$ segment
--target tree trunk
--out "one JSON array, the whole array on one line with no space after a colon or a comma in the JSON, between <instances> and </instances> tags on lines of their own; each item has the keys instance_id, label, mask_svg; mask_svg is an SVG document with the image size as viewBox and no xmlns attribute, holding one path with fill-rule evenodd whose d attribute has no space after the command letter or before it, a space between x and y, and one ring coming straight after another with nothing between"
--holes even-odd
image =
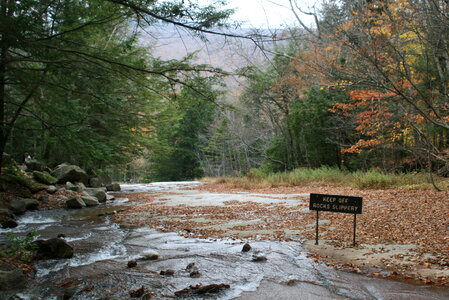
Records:
<instances>
[{"instance_id":1,"label":"tree trunk","mask_svg":"<svg viewBox=\"0 0 449 300\"><path fill-rule=\"evenodd\" d=\"M6 91L5 87L6 83L6 53L8 49L8 46L6 34L3 30L0 34L1 38L0 39L0 176L3 165L3 153L6 147L7 131L5 113ZM7 18L7 0L2 0L0 3L0 18L4 20L3 23ZM6 30L4 25L4 30Z\"/></svg>"}]
</instances>

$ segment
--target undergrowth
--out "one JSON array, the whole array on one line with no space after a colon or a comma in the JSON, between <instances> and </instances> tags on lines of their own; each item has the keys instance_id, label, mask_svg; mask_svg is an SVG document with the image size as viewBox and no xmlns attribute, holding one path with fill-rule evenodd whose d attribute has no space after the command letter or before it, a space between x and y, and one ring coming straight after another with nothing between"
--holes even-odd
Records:
<instances>
[{"instance_id":1,"label":"undergrowth","mask_svg":"<svg viewBox=\"0 0 449 300\"><path fill-rule=\"evenodd\" d=\"M399 174L386 173L376 170L351 172L334 167L322 167L317 169L307 168L298 168L292 171L275 173L269 172L265 172L259 169L252 169L245 177L230 177L204 178L203 181L224 184L232 188L254 189L263 188L289 186L301 186L313 184L318 184L336 186L348 186L360 189L383 189L394 188L419 189L432 188L428 174L419 172ZM441 188L448 188L449 184L449 180L434 175L434 179Z\"/></svg>"},{"instance_id":2,"label":"undergrowth","mask_svg":"<svg viewBox=\"0 0 449 300\"><path fill-rule=\"evenodd\" d=\"M37 246L34 242L36 238L37 233L33 231L27 234L26 236L22 237L18 236L14 233L7 233L7 246L8 246L6 250L0 252L0 257L12 257L25 262L29 262L33 259L33 255L35 250Z\"/></svg>"}]
</instances>

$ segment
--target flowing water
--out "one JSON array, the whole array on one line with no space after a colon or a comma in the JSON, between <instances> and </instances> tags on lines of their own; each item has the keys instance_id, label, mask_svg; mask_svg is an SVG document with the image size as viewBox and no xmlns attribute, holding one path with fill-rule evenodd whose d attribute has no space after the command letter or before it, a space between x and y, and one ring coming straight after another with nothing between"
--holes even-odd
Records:
<instances>
[{"instance_id":1,"label":"flowing water","mask_svg":"<svg viewBox=\"0 0 449 300\"><path fill-rule=\"evenodd\" d=\"M229 284L230 288L213 295L192 297L192 299L405 299L449 299L449 289L434 288L372 278L333 270L306 257L299 242L251 241L252 251L242 252L242 241L184 238L175 233L163 233L147 227L132 229L122 228L111 220L107 214L132 204L125 199L118 200L97 207L78 210L57 210L29 212L17 220L21 226L8 230L0 230L0 239L5 241L7 231L22 235L32 231L38 232L40 239L52 238L64 233L65 239L75 248L75 256L70 259L44 261L35 264L36 274L29 282L26 289L19 291L0 292L0 299L62 299L62 295L70 289L74 299L129 299L129 291L143 287L152 291L155 299L174 299L176 291L198 284ZM199 183L166 183L124 186L125 192L157 191L162 192ZM194 263L200 274L199 278L192 278L185 266ZM176 272L170 276L162 276L159 272L170 269ZM141 260L151 254L158 254L159 260ZM133 268L126 267L129 260L137 260L137 266ZM254 256L265 257L266 261L253 261ZM262 198L267 195L257 195ZM190 195L196 192L189 191Z\"/></svg>"}]
</instances>

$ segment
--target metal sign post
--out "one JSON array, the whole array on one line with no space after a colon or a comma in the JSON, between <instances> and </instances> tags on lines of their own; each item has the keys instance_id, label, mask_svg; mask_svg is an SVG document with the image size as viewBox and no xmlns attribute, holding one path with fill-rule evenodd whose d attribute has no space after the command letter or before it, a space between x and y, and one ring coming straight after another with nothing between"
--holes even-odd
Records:
<instances>
[{"instance_id":1,"label":"metal sign post","mask_svg":"<svg viewBox=\"0 0 449 300\"><path fill-rule=\"evenodd\" d=\"M316 241L315 245L318 245L318 234L319 236L318 232L319 228L318 230L319 226L319 212L317 209L316 214Z\"/></svg>"},{"instance_id":2,"label":"metal sign post","mask_svg":"<svg viewBox=\"0 0 449 300\"><path fill-rule=\"evenodd\" d=\"M316 245L318 245L319 219L319 211L339 212L344 213L354 213L353 246L357 245L356 244L356 215L362 213L362 204L363 198L361 197L348 196L338 195L316 194L311 193L310 196L309 210L316 210Z\"/></svg>"}]
</instances>

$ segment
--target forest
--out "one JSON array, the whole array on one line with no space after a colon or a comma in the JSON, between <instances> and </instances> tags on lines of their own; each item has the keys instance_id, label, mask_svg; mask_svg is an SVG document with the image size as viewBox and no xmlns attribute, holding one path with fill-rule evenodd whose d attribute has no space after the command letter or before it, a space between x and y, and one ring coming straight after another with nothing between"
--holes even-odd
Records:
<instances>
[{"instance_id":1,"label":"forest","mask_svg":"<svg viewBox=\"0 0 449 300\"><path fill-rule=\"evenodd\" d=\"M375 170L382 172L404 173L423 171L446 177L449 173L449 7L446 1L428 0L368 1L362 0L323 1L319 8L306 14L314 16L315 24L308 27L297 14L298 25L282 29L273 34L264 31L236 30L240 26L231 20L232 10L223 8L227 1L212 1L206 6L193 1L120 0L30 0L24 1L0 0L0 164L5 151L20 163L25 152L50 166L65 162L78 165L91 172L108 173L117 180L145 182L194 179L204 176L248 176L255 173L272 173L298 169L327 167L350 171ZM262 64L245 64L234 71L195 62L195 51L180 59L164 59L155 55L151 45L143 45L140 40L153 26L173 25L189 32L196 38L207 43L208 36L215 35L244 40L260 51L265 59ZM225 82L230 75L244 82L238 93L233 93ZM292 11L297 12L296 2L289 0Z\"/></svg>"}]
</instances>

